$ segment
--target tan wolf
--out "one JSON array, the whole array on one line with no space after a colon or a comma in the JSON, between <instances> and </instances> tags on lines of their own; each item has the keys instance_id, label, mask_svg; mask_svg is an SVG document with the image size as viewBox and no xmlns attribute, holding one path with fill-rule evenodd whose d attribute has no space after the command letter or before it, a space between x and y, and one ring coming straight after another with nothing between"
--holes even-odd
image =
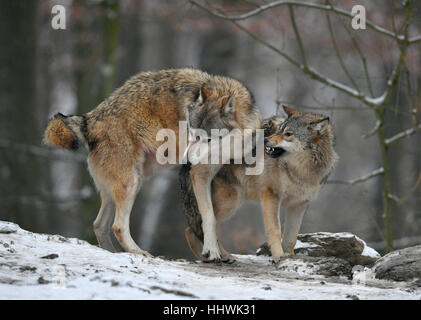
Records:
<instances>
[{"instance_id":1,"label":"tan wolf","mask_svg":"<svg viewBox=\"0 0 421 320\"><path fill-rule=\"evenodd\" d=\"M245 175L245 165L225 164L212 180L211 193L214 212L217 223L226 219L235 212L242 202L248 200L260 202L262 206L265 229L272 256L275 262L279 261L282 256L294 253L297 236L304 216L310 201L316 197L333 168L337 156L333 148L334 138L331 125L328 117L307 113L303 113L284 106L287 118L276 116L264 120L262 127L265 131L265 147L264 170L261 175ZM203 241L202 222L197 207L197 202L191 184L190 166L184 165L180 172L180 180L187 219L189 226L185 231L186 238L193 252L198 258L203 260L200 250ZM283 238L282 236L279 212L281 206L286 207L286 214ZM218 243L223 262L234 262L233 257Z\"/></svg>"},{"instance_id":2,"label":"tan wolf","mask_svg":"<svg viewBox=\"0 0 421 320\"><path fill-rule=\"evenodd\" d=\"M164 142L155 140L159 129L172 129L178 138L179 121L185 120L186 107L197 108L215 116L222 122L232 127L255 129L261 127L261 115L254 105L251 93L239 82L228 77L214 76L198 70L185 68L139 73L131 78L121 87L116 90L93 110L83 115L67 116L58 113L49 122L44 135L44 141L48 144L75 150L82 144L88 151L88 168L101 197L101 207L93 225L98 242L101 247L115 252L111 239L111 223L114 234L121 245L126 251L151 256L145 251L140 249L130 235L129 218L134 201L143 181L168 165L160 165L156 160L156 150ZM219 168L205 165L197 165L191 173L193 179L198 182L197 190L202 195L210 194L210 181ZM205 198L204 203L204 217L214 217L211 203L207 204ZM186 143L177 139L177 154L182 154Z\"/></svg>"}]
</instances>

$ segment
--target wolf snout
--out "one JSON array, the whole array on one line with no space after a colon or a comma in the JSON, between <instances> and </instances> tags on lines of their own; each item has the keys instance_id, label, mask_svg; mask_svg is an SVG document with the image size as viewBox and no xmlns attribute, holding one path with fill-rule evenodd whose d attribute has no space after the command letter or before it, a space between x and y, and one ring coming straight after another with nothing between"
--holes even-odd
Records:
<instances>
[{"instance_id":1,"label":"wolf snout","mask_svg":"<svg viewBox=\"0 0 421 320\"><path fill-rule=\"evenodd\" d=\"M265 147L274 148L277 146L277 143L272 141L267 138L264 138L264 143Z\"/></svg>"}]
</instances>

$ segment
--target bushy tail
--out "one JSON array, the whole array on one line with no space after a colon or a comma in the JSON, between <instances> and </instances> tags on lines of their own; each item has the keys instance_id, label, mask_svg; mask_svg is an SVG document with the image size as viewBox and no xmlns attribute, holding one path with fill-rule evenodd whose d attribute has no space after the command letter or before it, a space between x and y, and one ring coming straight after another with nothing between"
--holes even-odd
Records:
<instances>
[{"instance_id":1,"label":"bushy tail","mask_svg":"<svg viewBox=\"0 0 421 320\"><path fill-rule=\"evenodd\" d=\"M204 237L202 227L202 219L198 207L196 198L194 192L190 177L190 173L191 165L187 164L182 166L179 173L179 181L181 186L181 190L184 206L184 210L187 220L188 225L193 232L197 239L203 243Z\"/></svg>"},{"instance_id":2,"label":"bushy tail","mask_svg":"<svg viewBox=\"0 0 421 320\"><path fill-rule=\"evenodd\" d=\"M86 132L86 116L66 116L58 112L49 122L46 129L44 133L44 137L43 142L49 145L57 146L62 147L69 150L77 150L82 143L83 145L86 141L86 138L84 132Z\"/></svg>"}]
</instances>

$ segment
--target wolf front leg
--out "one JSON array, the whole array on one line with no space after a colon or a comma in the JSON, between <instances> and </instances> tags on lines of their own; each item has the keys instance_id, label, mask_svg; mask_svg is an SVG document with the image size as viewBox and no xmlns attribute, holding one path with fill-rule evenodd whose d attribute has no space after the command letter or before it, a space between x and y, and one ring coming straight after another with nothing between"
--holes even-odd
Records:
<instances>
[{"instance_id":1,"label":"wolf front leg","mask_svg":"<svg viewBox=\"0 0 421 320\"><path fill-rule=\"evenodd\" d=\"M302 222L302 220L309 206L308 202L304 202L297 205L291 206L287 208L286 217L285 216L284 234L282 242L282 246L284 251L290 254L294 255L294 248L297 240L297 236L299 232Z\"/></svg>"},{"instance_id":2,"label":"wolf front leg","mask_svg":"<svg viewBox=\"0 0 421 320\"><path fill-rule=\"evenodd\" d=\"M264 222L267 238L268 243L274 262L278 263L280 259L284 254L284 252L281 243L282 236L282 232L279 214L280 202L279 196L275 193L273 189L269 187L263 189L261 194L263 214Z\"/></svg>"},{"instance_id":3,"label":"wolf front leg","mask_svg":"<svg viewBox=\"0 0 421 320\"><path fill-rule=\"evenodd\" d=\"M204 236L204 242L202 251L203 261L208 262L217 262L221 260L221 254L217 240L216 229L216 224L217 224L213 208L211 194L211 182L216 173L218 172L222 165L215 165L199 164L192 167L191 170L190 175L196 199L198 204L198 208L202 218L202 225Z\"/></svg>"}]
</instances>

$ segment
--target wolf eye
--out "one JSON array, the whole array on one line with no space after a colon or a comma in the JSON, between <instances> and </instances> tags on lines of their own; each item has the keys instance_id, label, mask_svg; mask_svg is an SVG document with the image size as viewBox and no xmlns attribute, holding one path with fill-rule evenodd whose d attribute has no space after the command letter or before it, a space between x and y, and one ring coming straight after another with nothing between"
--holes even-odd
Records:
<instances>
[{"instance_id":1,"label":"wolf eye","mask_svg":"<svg viewBox=\"0 0 421 320\"><path fill-rule=\"evenodd\" d=\"M287 137L289 137L293 136L293 133L289 131L285 133L286 138Z\"/></svg>"}]
</instances>

